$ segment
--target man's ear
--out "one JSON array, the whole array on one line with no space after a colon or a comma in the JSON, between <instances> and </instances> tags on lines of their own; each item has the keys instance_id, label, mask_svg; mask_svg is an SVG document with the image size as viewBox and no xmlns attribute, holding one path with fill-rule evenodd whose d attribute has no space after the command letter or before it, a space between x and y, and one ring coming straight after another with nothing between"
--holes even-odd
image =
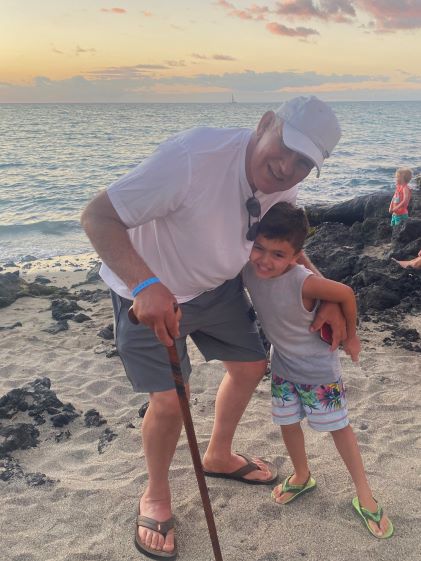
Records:
<instances>
[{"instance_id":1,"label":"man's ear","mask_svg":"<svg viewBox=\"0 0 421 561\"><path fill-rule=\"evenodd\" d=\"M275 119L275 115L273 111L267 111L261 118L256 130L257 137L261 137L264 133L271 125Z\"/></svg>"}]
</instances>

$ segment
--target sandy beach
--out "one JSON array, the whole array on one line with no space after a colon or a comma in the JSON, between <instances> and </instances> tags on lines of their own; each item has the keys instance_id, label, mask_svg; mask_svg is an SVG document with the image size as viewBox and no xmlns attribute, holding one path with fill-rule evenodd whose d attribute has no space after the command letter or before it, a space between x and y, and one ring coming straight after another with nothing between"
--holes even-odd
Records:
<instances>
[{"instance_id":1,"label":"sandy beach","mask_svg":"<svg viewBox=\"0 0 421 561\"><path fill-rule=\"evenodd\" d=\"M63 428L54 428L49 420L41 426L38 446L12 453L25 473L42 473L47 477L43 485L29 486L24 478L14 477L1 482L1 558L10 561L133 561L143 558L133 546L135 513L138 497L146 479L145 463L139 433L142 420L137 412L148 396L133 393L117 355L112 356L113 341L100 338L97 333L113 321L109 298L77 302L90 319L81 323L69 321L69 329L55 334L43 331L53 323L49 298L20 298L0 311L0 328L21 322L22 326L0 331L0 396L38 378L48 377L59 400L72 403L80 416ZM394 538L382 541L372 538L352 509L353 485L328 435L317 434L304 425L312 473L318 484L316 491L285 507L271 503L269 486L254 487L224 480L207 480L224 561L296 561L419 560L421 545L421 354L381 344L387 333L374 323L363 323L360 330L363 347L359 366L342 356L351 420L357 434L372 487L396 526ZM183 432L170 473L180 561L211 561L213 556L186 438ZM277 464L281 479L292 473L278 430L271 422L269 380L261 381L236 432L235 447L239 451L268 458ZM191 409L200 448L203 453L212 429L215 394L224 371L217 361L207 363L191 344L190 348L193 367ZM85 280L87 271L96 263L95 254L34 262L20 273L29 282L42 273L56 286L70 287ZM99 426L85 426L84 413L94 408L107 422ZM408 316L408 326L421 330L421 318ZM107 288L100 282L76 287L70 290ZM98 444L107 428L111 435L99 453ZM26 413L20 413L19 422L28 422ZM55 436L68 430L70 435Z\"/></svg>"}]
</instances>

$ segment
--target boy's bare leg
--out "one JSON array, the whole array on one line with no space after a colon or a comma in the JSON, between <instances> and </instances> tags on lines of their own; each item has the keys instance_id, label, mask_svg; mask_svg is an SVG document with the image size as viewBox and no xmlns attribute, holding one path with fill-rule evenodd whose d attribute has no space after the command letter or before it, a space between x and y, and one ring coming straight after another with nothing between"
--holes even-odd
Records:
<instances>
[{"instance_id":1,"label":"boy's bare leg","mask_svg":"<svg viewBox=\"0 0 421 561\"><path fill-rule=\"evenodd\" d=\"M266 368L266 360L252 362L224 362L227 371L218 389L215 406L215 419L211 438L206 452L203 458L203 464L206 470L215 472L230 473L235 471L245 465L245 459L231 452L231 448L235 431L239 421L256 387L263 376ZM246 475L245 478L265 480L271 478L271 474L264 463L252 458L261 468Z\"/></svg>"},{"instance_id":2,"label":"boy's bare leg","mask_svg":"<svg viewBox=\"0 0 421 561\"><path fill-rule=\"evenodd\" d=\"M169 469L181 431L182 419L178 398L175 389L170 391L150 393L149 405L142 424L142 438L149 479L148 484L140 500L140 511L142 515L161 522L165 521L171 517L171 499L168 478ZM139 527L138 534L141 542L151 548L161 551L172 552L174 548L174 530L170 530L165 538L159 533L146 528ZM186 384L187 394L189 389Z\"/></svg>"},{"instance_id":3,"label":"boy's bare leg","mask_svg":"<svg viewBox=\"0 0 421 561\"><path fill-rule=\"evenodd\" d=\"M345 464L353 480L360 505L372 512L376 512L378 506L373 497L372 492L367 480L360 451L358 445L356 437L350 425L346 426L348 427L331 432L335 445ZM368 522L375 534L381 536L388 528L390 522L384 514L380 522L380 530L375 522L369 520Z\"/></svg>"},{"instance_id":4,"label":"boy's bare leg","mask_svg":"<svg viewBox=\"0 0 421 561\"><path fill-rule=\"evenodd\" d=\"M291 425L283 425L281 428L283 439L291 460L294 467L294 473L290 479L290 483L296 485L304 484L308 478L310 473L305 450L305 444L304 435L300 423L296 423ZM282 485L279 485L274 488L273 493L277 503L282 504L290 498L293 493L289 492L282 493Z\"/></svg>"}]
</instances>

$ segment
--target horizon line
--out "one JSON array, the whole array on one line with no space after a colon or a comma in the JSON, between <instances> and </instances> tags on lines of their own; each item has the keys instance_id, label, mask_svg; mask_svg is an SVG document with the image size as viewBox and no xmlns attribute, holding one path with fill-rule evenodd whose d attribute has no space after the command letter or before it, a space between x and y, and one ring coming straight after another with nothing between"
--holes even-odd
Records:
<instances>
[{"instance_id":1,"label":"horizon line","mask_svg":"<svg viewBox=\"0 0 421 561\"><path fill-rule=\"evenodd\" d=\"M155 105L164 104L193 104L198 105L202 104L235 105L260 104L281 103L285 100L252 101L240 101L236 100L234 104L230 101L0 101L0 105L25 105L29 104L34 105L65 104L77 104L81 105L98 104L119 104L123 105L134 104L132 105L141 104ZM419 99L336 99L330 99L326 102L341 103L347 103L351 102L356 103L376 103L381 102L385 103L414 102L421 102L421 98Z\"/></svg>"}]
</instances>

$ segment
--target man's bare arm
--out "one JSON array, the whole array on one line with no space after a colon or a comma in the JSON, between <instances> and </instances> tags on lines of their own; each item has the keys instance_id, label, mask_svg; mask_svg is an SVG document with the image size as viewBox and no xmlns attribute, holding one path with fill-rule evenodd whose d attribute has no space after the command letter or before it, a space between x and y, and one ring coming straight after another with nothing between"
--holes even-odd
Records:
<instances>
[{"instance_id":1,"label":"man's bare arm","mask_svg":"<svg viewBox=\"0 0 421 561\"><path fill-rule=\"evenodd\" d=\"M123 280L130 290L146 279L155 276L153 272L135 250L127 233L127 227L122 221L112 204L107 194L104 190L88 204L81 217L81 224L96 251L102 260ZM175 315L174 310L175 297L163 284L159 283L150 286L141 291L134 300L133 309L138 320L152 328L162 343L168 346L172 345L172 338L179 336L179 320L181 316L180 310Z\"/></svg>"},{"instance_id":2,"label":"man's bare arm","mask_svg":"<svg viewBox=\"0 0 421 561\"><path fill-rule=\"evenodd\" d=\"M131 291L141 281L154 275L147 265L134 249L127 232L127 227L122 221L112 204L106 191L101 191L88 205L82 214L81 221L82 226L96 251L100 257L125 283Z\"/></svg>"}]
</instances>

